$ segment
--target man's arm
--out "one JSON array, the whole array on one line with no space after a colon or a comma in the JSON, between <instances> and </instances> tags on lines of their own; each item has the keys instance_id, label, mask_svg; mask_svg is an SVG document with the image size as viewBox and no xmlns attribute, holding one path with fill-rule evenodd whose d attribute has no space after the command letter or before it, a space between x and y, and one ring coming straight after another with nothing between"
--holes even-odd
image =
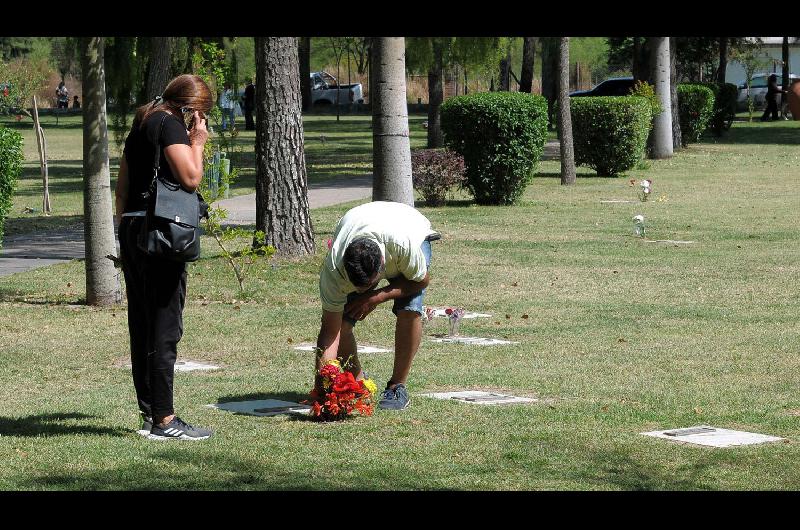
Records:
<instances>
[{"instance_id":1,"label":"man's arm","mask_svg":"<svg viewBox=\"0 0 800 530\"><path fill-rule=\"evenodd\" d=\"M388 285L380 289L369 291L360 295L345 307L345 313L352 318L356 320L362 320L380 304L390 300L409 297L417 294L427 287L430 282L430 277L428 272L421 281L413 281L401 276L396 278L392 279Z\"/></svg>"},{"instance_id":2,"label":"man's arm","mask_svg":"<svg viewBox=\"0 0 800 530\"><path fill-rule=\"evenodd\" d=\"M322 362L325 361L335 359L337 356L342 320L342 313L323 310L321 326L317 341L316 370L319 371Z\"/></svg>"}]
</instances>

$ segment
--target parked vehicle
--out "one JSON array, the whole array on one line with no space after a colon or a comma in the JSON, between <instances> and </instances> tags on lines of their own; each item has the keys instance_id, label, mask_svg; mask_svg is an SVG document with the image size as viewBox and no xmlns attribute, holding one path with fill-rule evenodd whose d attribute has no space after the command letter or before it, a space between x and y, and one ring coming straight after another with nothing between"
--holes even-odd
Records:
<instances>
[{"instance_id":1,"label":"parked vehicle","mask_svg":"<svg viewBox=\"0 0 800 530\"><path fill-rule=\"evenodd\" d=\"M629 95L634 86L636 80L632 77L621 77L608 79L602 82L590 90L575 91L569 94L570 97L585 97L608 96L625 96Z\"/></svg>"},{"instance_id":2,"label":"parked vehicle","mask_svg":"<svg viewBox=\"0 0 800 530\"><path fill-rule=\"evenodd\" d=\"M752 93L754 108L761 110L766 106L765 98L767 93L768 78L772 73L760 73L754 75L751 81L750 90ZM737 106L737 111L748 111L748 91L746 81L738 85ZM790 84L800 79L800 75L790 74ZM778 80L778 88L782 90L782 74L776 73ZM778 108L782 107L782 94L777 94L777 101Z\"/></svg>"},{"instance_id":3,"label":"parked vehicle","mask_svg":"<svg viewBox=\"0 0 800 530\"><path fill-rule=\"evenodd\" d=\"M311 92L311 101L312 105L332 105L337 104L337 93L338 95L338 105L348 105L354 103L364 103L362 85L358 83L346 85L339 85L335 77L323 71L321 72L314 72L310 74Z\"/></svg>"}]
</instances>

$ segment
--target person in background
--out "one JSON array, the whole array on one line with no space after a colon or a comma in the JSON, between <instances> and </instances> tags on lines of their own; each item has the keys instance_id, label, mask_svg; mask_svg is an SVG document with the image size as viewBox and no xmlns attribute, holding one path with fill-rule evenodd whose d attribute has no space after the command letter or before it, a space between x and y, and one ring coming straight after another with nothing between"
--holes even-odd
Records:
<instances>
[{"instance_id":1,"label":"person in background","mask_svg":"<svg viewBox=\"0 0 800 530\"><path fill-rule=\"evenodd\" d=\"M222 129L223 131L227 130L228 120L230 123L230 129L233 130L235 126L235 107L236 103L233 91L230 83L225 83L219 99L219 105L222 111Z\"/></svg>"},{"instance_id":2,"label":"person in background","mask_svg":"<svg viewBox=\"0 0 800 530\"><path fill-rule=\"evenodd\" d=\"M68 109L69 105L69 101L68 96L69 96L69 92L65 85L63 79L59 84L56 91L57 105L57 109Z\"/></svg>"},{"instance_id":3,"label":"person in background","mask_svg":"<svg viewBox=\"0 0 800 530\"><path fill-rule=\"evenodd\" d=\"M251 78L248 77L244 95L244 109L246 125L246 130L255 130L255 126L253 118L253 113L255 105L255 87Z\"/></svg>"},{"instance_id":4,"label":"person in background","mask_svg":"<svg viewBox=\"0 0 800 530\"><path fill-rule=\"evenodd\" d=\"M765 111L761 118L761 121L766 121L769 119L774 120L778 120L777 94L781 93L781 91L778 87L777 82L777 74L771 74L768 79L767 93L765 97L765 100L767 104Z\"/></svg>"},{"instance_id":5,"label":"person in background","mask_svg":"<svg viewBox=\"0 0 800 530\"><path fill-rule=\"evenodd\" d=\"M81 103L80 105L79 99L77 95L75 95L73 101L72 108L75 109L80 109L81 107Z\"/></svg>"}]
</instances>

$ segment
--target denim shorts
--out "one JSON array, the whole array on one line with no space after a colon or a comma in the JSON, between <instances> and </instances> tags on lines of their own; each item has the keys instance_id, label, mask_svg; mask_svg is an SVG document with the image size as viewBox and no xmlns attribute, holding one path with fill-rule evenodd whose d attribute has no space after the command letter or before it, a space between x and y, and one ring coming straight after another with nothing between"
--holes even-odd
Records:
<instances>
[{"instance_id":1,"label":"denim shorts","mask_svg":"<svg viewBox=\"0 0 800 530\"><path fill-rule=\"evenodd\" d=\"M392 310L395 315L401 310L414 311L422 315L424 314L423 307L423 301L426 288L411 297L394 299ZM430 268L431 256L431 242L426 240L422 242L421 249L426 261L427 268ZM355 326L357 321L344 314L343 320ZM360 293L354 292L348 295L347 300L348 303L355 299Z\"/></svg>"}]
</instances>

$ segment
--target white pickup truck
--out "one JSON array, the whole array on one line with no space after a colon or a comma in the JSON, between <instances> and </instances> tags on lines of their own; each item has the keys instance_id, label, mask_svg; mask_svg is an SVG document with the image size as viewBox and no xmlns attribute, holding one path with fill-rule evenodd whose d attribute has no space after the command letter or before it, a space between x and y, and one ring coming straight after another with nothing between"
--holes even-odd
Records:
<instances>
[{"instance_id":1,"label":"white pickup truck","mask_svg":"<svg viewBox=\"0 0 800 530\"><path fill-rule=\"evenodd\" d=\"M354 103L364 103L363 97L362 84L358 83L347 85L339 85L335 77L326 72L313 72L310 74L311 92L311 101L312 105L333 105L337 104L337 94L338 94L338 105L348 105Z\"/></svg>"}]
</instances>

